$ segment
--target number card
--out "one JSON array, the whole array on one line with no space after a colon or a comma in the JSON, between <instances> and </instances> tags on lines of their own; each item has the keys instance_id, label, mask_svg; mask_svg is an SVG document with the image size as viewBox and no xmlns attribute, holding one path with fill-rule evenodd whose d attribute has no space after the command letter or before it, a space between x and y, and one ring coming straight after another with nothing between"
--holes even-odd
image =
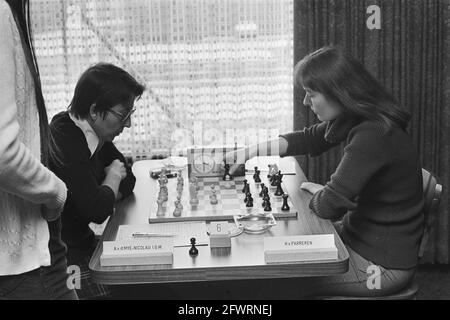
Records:
<instances>
[{"instance_id":1,"label":"number card","mask_svg":"<svg viewBox=\"0 0 450 320\"><path fill-rule=\"evenodd\" d=\"M211 248L216 248L231 247L231 243L230 228L229 223L226 221L221 221L217 222L211 222L209 227L210 237L210 244Z\"/></svg>"}]
</instances>

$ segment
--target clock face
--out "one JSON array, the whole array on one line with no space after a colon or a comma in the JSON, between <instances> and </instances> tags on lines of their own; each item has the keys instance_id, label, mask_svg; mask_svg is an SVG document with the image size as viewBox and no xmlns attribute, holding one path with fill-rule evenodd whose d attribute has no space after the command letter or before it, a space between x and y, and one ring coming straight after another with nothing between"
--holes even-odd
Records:
<instances>
[{"instance_id":1,"label":"clock face","mask_svg":"<svg viewBox=\"0 0 450 320\"><path fill-rule=\"evenodd\" d=\"M211 172L214 168L215 164L214 160L210 155L202 153L194 158L194 163L193 163L195 170L199 173L207 173Z\"/></svg>"}]
</instances>

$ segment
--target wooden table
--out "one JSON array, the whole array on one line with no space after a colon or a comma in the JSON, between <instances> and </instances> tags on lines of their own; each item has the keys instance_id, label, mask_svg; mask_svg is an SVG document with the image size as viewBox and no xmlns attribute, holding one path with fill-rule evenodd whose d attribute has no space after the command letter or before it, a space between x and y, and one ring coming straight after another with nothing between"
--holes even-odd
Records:
<instances>
[{"instance_id":1,"label":"wooden table","mask_svg":"<svg viewBox=\"0 0 450 320\"><path fill-rule=\"evenodd\" d=\"M198 246L199 254L194 258L188 255L189 247L174 247L173 265L120 266L106 267L100 265L100 257L102 253L102 242L100 241L92 257L89 265L93 280L99 283L111 285L157 283L179 283L195 281L240 280L278 278L289 278L315 276L324 276L343 273L348 270L348 253L330 221L322 219L313 214L308 206L311 195L298 187L306 179L300 167L295 161L296 175L284 175L283 181L294 204L298 210L297 218L283 219L277 219L277 225L262 234L243 234L232 238L232 248L211 248L207 246ZM263 238L274 236L317 234L331 234L335 234L335 240L338 251L338 260L305 262L278 264L266 264L264 259ZM118 204L105 229L101 240L114 240L119 226L123 224L143 224L148 223L151 194L157 193L157 181L149 178L149 171L150 165L159 160L146 160L137 162L133 166L133 171L137 179L134 194Z\"/></svg>"}]
</instances>

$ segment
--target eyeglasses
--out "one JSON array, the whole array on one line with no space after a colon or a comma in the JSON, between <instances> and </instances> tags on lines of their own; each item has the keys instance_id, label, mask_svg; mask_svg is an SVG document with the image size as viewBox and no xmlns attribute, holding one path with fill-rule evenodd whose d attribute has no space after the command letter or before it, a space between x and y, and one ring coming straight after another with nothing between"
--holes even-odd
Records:
<instances>
[{"instance_id":1,"label":"eyeglasses","mask_svg":"<svg viewBox=\"0 0 450 320\"><path fill-rule=\"evenodd\" d=\"M132 108L126 115L124 115L118 112L111 109L106 110L111 113L117 117L122 123L125 123L131 116L136 110L136 108Z\"/></svg>"}]
</instances>

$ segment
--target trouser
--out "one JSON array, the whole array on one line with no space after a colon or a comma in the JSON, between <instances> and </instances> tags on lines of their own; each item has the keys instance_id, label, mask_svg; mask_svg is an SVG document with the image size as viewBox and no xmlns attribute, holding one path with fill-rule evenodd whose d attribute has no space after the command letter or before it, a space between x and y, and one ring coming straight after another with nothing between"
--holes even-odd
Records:
<instances>
[{"instance_id":1,"label":"trouser","mask_svg":"<svg viewBox=\"0 0 450 320\"><path fill-rule=\"evenodd\" d=\"M69 288L67 281L68 276L66 266L61 266L57 268L53 266L46 267L42 267L22 274L5 276L0 276L0 300L78 300L75 290Z\"/></svg>"}]
</instances>

